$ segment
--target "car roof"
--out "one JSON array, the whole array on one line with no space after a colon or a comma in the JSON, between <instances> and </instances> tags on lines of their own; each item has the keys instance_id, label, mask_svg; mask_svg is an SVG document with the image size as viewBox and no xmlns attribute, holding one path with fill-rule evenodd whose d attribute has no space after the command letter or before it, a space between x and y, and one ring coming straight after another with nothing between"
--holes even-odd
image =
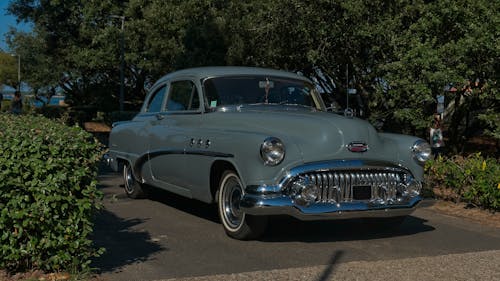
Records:
<instances>
[{"instance_id":1,"label":"car roof","mask_svg":"<svg viewBox=\"0 0 500 281\"><path fill-rule=\"evenodd\" d=\"M197 79L202 79L211 77L230 76L258 75L275 76L289 78L298 79L310 82L308 78L304 77L292 72L285 71L266 68L250 67L222 66L214 66L212 67L204 67L190 68L176 71L168 74L159 79L158 82L161 83L162 81L174 79L184 77L189 77Z\"/></svg>"}]
</instances>

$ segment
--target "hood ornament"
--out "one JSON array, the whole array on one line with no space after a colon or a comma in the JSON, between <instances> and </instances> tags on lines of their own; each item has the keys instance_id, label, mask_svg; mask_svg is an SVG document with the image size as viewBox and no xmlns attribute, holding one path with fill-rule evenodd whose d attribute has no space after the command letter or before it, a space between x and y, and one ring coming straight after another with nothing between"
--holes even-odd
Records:
<instances>
[{"instance_id":1,"label":"hood ornament","mask_svg":"<svg viewBox=\"0 0 500 281\"><path fill-rule=\"evenodd\" d=\"M356 142L352 142L347 145L347 149L352 152L365 152L369 149L368 144L367 144L364 142L354 141Z\"/></svg>"}]
</instances>

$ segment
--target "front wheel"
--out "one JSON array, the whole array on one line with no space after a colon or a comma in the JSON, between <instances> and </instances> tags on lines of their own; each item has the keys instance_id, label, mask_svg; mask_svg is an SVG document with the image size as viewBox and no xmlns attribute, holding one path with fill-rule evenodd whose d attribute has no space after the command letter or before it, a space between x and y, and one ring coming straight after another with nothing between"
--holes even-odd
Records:
<instances>
[{"instance_id":1,"label":"front wheel","mask_svg":"<svg viewBox=\"0 0 500 281\"><path fill-rule=\"evenodd\" d=\"M244 190L237 174L233 171L225 171L220 182L217 198L219 215L225 231L230 237L241 240L248 240L257 238L263 234L267 226L267 217L263 216L253 216L245 214L244 212L240 210L240 202L244 194Z\"/></svg>"},{"instance_id":2,"label":"front wheel","mask_svg":"<svg viewBox=\"0 0 500 281\"><path fill-rule=\"evenodd\" d=\"M125 163L123 168L124 188L126 193L128 197L135 199L143 198L146 197L146 193L141 183L136 180L132 172L132 168L130 164L129 163Z\"/></svg>"}]
</instances>

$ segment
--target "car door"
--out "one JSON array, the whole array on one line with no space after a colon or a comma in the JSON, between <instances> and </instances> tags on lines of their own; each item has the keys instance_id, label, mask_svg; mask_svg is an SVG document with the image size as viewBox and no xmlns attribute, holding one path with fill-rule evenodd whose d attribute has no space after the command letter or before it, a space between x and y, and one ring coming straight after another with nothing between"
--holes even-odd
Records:
<instances>
[{"instance_id":1,"label":"car door","mask_svg":"<svg viewBox=\"0 0 500 281\"><path fill-rule=\"evenodd\" d=\"M158 121L157 117L162 110L166 101L167 85L163 83L152 88L148 96L140 113L134 118L134 122L136 130L134 130L134 134L125 135L126 139L125 143L128 145L127 151L133 151L135 155L134 166L134 173L137 178L143 180L147 183L152 183L152 178L149 159L149 137L151 129L155 126Z\"/></svg>"},{"instance_id":2,"label":"car door","mask_svg":"<svg viewBox=\"0 0 500 281\"><path fill-rule=\"evenodd\" d=\"M167 100L163 111L157 116L157 120L150 130L149 142L150 142L150 158L152 176L156 185L187 197L192 197L189 185L189 178L194 176L187 167L186 158L186 148L191 142L192 136L199 127L201 111L200 106L200 96L194 83L188 79L183 79L170 82L168 89Z\"/></svg>"}]
</instances>

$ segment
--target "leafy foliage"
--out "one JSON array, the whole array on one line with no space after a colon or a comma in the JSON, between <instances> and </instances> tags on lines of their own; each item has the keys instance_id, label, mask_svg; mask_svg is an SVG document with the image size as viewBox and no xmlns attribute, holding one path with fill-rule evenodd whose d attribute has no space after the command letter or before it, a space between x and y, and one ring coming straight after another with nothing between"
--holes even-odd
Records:
<instances>
[{"instance_id":1,"label":"leafy foliage","mask_svg":"<svg viewBox=\"0 0 500 281\"><path fill-rule=\"evenodd\" d=\"M161 75L180 68L210 65L242 65L270 67L300 72L313 79L343 106L352 105L362 111L364 117L381 124L383 130L399 131L424 136L436 109L436 96L444 94L446 98L445 127L449 128L450 145L459 153L465 139L479 132L474 128L486 129L492 136L498 136L500 103L498 87L500 16L500 2L485 0L394 1L370 0L339 1L283 0L270 1L260 0L243 1L201 0L51 1L19 0L10 2L9 11L20 19L33 22L35 27L33 38L15 32L11 34L11 48L27 57L33 52L33 65L27 65L27 73L33 73L33 80L64 89L70 101L79 106L95 106L101 111L112 111L118 109L119 75L122 41L125 55L125 96L127 110L136 110L144 97L146 88ZM457 91L444 93L443 88L451 83ZM359 95L347 95L346 88L356 88ZM122 31L121 21L118 17L125 17ZM49 75L48 70L52 69L55 75Z\"/></svg>"},{"instance_id":2,"label":"leafy foliage","mask_svg":"<svg viewBox=\"0 0 500 281\"><path fill-rule=\"evenodd\" d=\"M12 87L16 88L18 83L17 74L17 60L9 54L0 51L0 85L4 84L9 85L13 86Z\"/></svg>"},{"instance_id":3,"label":"leafy foliage","mask_svg":"<svg viewBox=\"0 0 500 281\"><path fill-rule=\"evenodd\" d=\"M39 35L42 31L38 33L26 33L22 32L16 33L16 37L11 37L11 45L15 46L14 52L21 57L21 74L22 81L34 89L34 95L43 94L48 97L54 94L54 89L49 86L56 86L63 70L56 60L58 58L47 52L51 52L46 47L46 43L44 40L44 36ZM38 93L42 88L45 93Z\"/></svg>"},{"instance_id":4,"label":"leafy foliage","mask_svg":"<svg viewBox=\"0 0 500 281\"><path fill-rule=\"evenodd\" d=\"M498 75L500 51L498 41L500 18L499 14L500 6L499 2L481 1L470 2L464 1L439 0L426 3L418 1L412 8L413 12L401 19L410 23L396 38L397 42L393 42L394 49L391 61L387 61L381 68L381 76L389 82L390 88L389 112L394 112L394 117L416 129L422 129L428 126L431 116L435 109L435 96L444 94L449 107L444 116L450 133L450 144L456 148L454 152L460 152L466 139L476 133L473 123L476 116L488 109L492 109L497 113L500 109L498 90ZM442 89L451 82L456 91L446 92Z\"/></svg>"},{"instance_id":5,"label":"leafy foliage","mask_svg":"<svg viewBox=\"0 0 500 281\"><path fill-rule=\"evenodd\" d=\"M97 256L102 251L94 249L90 238L93 228L92 220L94 213L99 207L100 192L96 188L97 183L96 179L97 169L101 154L100 145L87 133L78 127L70 127L44 118L25 115L16 116L0 113L0 122L2 126L0 148L0 226L2 230L0 238L0 268L5 268L11 271L20 271L36 268L49 271L57 271L76 268L87 269L91 258Z\"/></svg>"},{"instance_id":6,"label":"leafy foliage","mask_svg":"<svg viewBox=\"0 0 500 281\"><path fill-rule=\"evenodd\" d=\"M473 205L498 211L500 208L500 164L496 158L484 158L478 153L465 158L460 156L456 156L448 159L442 158L426 163L426 171L427 183L429 187L433 188L435 195L440 198L457 202L464 201Z\"/></svg>"}]
</instances>

